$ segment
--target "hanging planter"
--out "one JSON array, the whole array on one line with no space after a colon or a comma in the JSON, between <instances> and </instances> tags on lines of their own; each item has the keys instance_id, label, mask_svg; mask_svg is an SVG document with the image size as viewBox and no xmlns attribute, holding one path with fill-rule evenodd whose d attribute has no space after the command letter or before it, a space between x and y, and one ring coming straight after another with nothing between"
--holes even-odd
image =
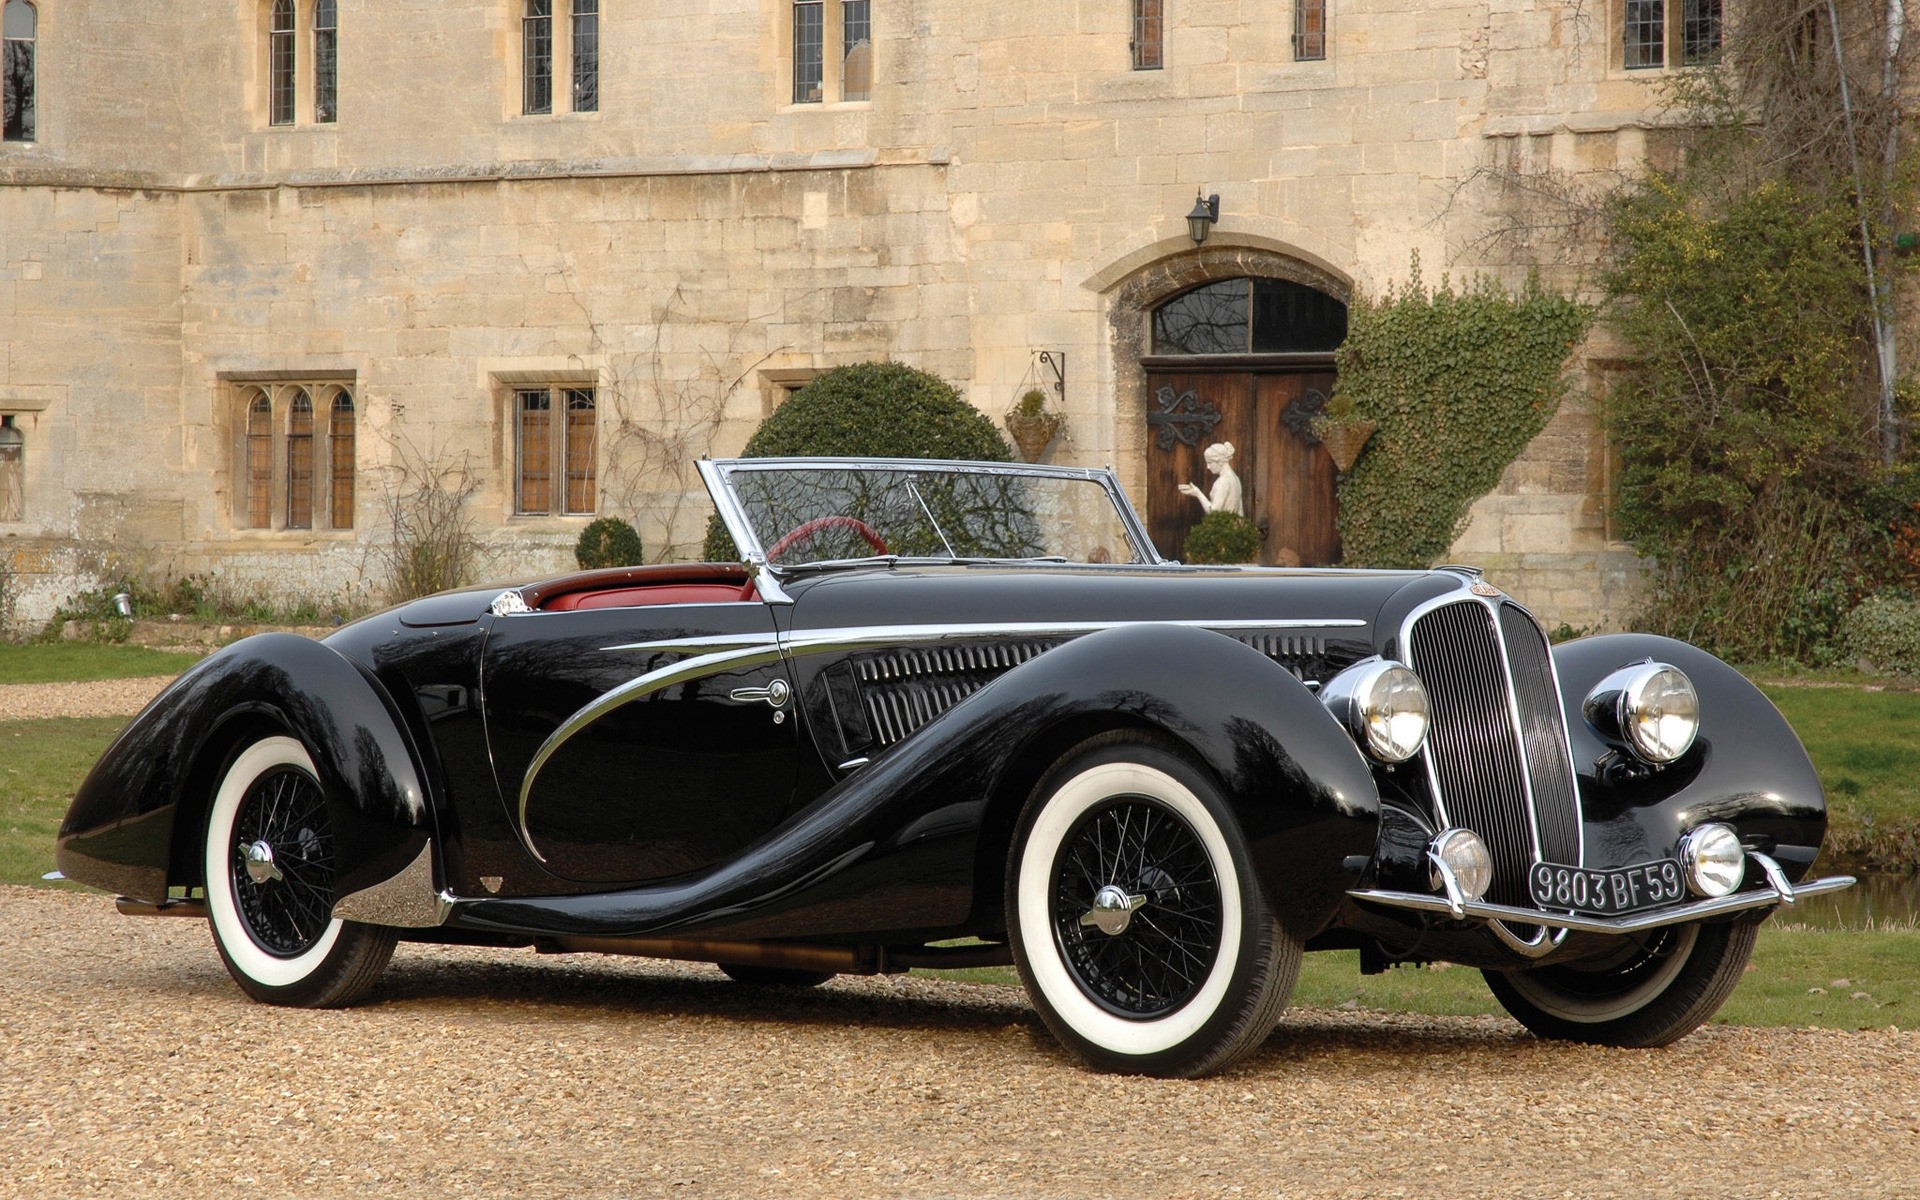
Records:
<instances>
[{"instance_id":1,"label":"hanging planter","mask_svg":"<svg viewBox=\"0 0 1920 1200\"><path fill-rule=\"evenodd\" d=\"M1337 470L1343 475L1350 472L1366 444L1379 427L1376 421L1365 419L1330 420L1316 417L1312 430L1325 446Z\"/></svg>"},{"instance_id":2,"label":"hanging planter","mask_svg":"<svg viewBox=\"0 0 1920 1200\"><path fill-rule=\"evenodd\" d=\"M1026 392L1003 419L1023 462L1036 463L1059 433L1064 424L1064 416L1045 408L1045 394L1036 388Z\"/></svg>"}]
</instances>

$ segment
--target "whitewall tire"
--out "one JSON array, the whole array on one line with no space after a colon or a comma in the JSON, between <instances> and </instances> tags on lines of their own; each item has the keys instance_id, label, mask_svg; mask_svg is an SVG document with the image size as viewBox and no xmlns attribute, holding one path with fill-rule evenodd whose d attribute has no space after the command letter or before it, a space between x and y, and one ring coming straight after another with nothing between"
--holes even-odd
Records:
<instances>
[{"instance_id":1,"label":"whitewall tire","mask_svg":"<svg viewBox=\"0 0 1920 1200\"><path fill-rule=\"evenodd\" d=\"M1217 788L1184 758L1136 735L1107 735L1081 745L1057 764L1037 787L1017 828L1007 874L1007 920L1017 965L1032 1001L1056 1036L1089 1064L1105 1070L1188 1077L1211 1073L1256 1048L1270 1033L1297 977L1301 946L1283 932L1263 902L1243 836Z\"/></svg>"},{"instance_id":2,"label":"whitewall tire","mask_svg":"<svg viewBox=\"0 0 1920 1200\"><path fill-rule=\"evenodd\" d=\"M396 932L333 918L335 863L327 805L310 755L296 738L270 735L244 746L225 769L210 805L204 853L207 907L215 943L230 974L250 996L265 1002L308 1007L331 1007L354 1003L370 990L392 954Z\"/></svg>"}]
</instances>

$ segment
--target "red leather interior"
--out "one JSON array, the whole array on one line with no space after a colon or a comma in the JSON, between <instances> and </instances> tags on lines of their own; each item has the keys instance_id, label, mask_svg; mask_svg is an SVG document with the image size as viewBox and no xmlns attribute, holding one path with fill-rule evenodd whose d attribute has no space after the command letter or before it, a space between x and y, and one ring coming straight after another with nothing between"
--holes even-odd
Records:
<instances>
[{"instance_id":1,"label":"red leather interior","mask_svg":"<svg viewBox=\"0 0 1920 1200\"><path fill-rule=\"evenodd\" d=\"M543 606L543 611L561 611L663 604L727 602L756 599L757 595L751 585L739 586L715 583L689 583L685 584L665 584L568 593L557 597Z\"/></svg>"}]
</instances>

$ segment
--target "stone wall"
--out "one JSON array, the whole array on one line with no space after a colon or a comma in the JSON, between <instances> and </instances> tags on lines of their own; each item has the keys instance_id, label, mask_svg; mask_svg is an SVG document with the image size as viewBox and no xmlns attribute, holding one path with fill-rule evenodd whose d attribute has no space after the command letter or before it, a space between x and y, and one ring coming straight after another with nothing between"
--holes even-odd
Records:
<instances>
[{"instance_id":1,"label":"stone wall","mask_svg":"<svg viewBox=\"0 0 1920 1200\"><path fill-rule=\"evenodd\" d=\"M996 417L1034 380L1036 353L1064 356L1067 430L1052 459L1115 465L1135 490L1144 485L1137 332L1148 307L1207 273L1201 256L1279 263L1340 293L1383 289L1419 254L1430 272L1492 270L1511 280L1550 247L1497 247L1483 236L1513 215L1483 167L1629 170L1641 152L1649 80L1613 68L1603 8L1553 0L1425 4L1375 0L1333 5L1327 61L1294 63L1285 10L1212 0L1169 5L1165 70L1129 71L1127 5L1087 2L1052 8L930 0L875 4L875 83L871 102L790 105L785 0L705 0L667 10L606 9L600 112L520 117L518 7L503 0L449 0L429 7L342 5L339 122L267 127L264 6L248 0L157 0L142 6L43 3L41 142L0 146L0 412L16 412L28 442L28 520L0 527L0 542L50 571L20 571L23 617L42 619L58 595L118 572L212 574L236 591L374 595L385 499L413 461L464 464L479 485L471 507L491 575L561 569L583 518L512 517L507 401L516 381L590 381L602 396L601 508L633 516L651 553L692 554L706 517L692 458L735 451L788 385L832 364L891 357L941 374ZM1628 604L1634 570L1601 519L1605 449L1582 406L1563 413L1475 512L1455 555L1484 562L1551 623L1600 624ZM304 374L352 381L358 408L359 499L353 531L308 533L235 527L241 385ZM1183 221L1196 189L1222 195L1221 220L1197 255Z\"/></svg>"}]
</instances>

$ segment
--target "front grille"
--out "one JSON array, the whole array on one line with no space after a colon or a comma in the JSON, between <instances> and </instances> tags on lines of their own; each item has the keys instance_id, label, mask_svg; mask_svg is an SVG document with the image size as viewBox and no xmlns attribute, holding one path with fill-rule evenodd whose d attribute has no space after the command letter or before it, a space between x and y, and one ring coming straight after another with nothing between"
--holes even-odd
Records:
<instances>
[{"instance_id":1,"label":"front grille","mask_svg":"<svg viewBox=\"0 0 1920 1200\"><path fill-rule=\"evenodd\" d=\"M1495 903L1530 906L1527 872L1536 859L1570 863L1578 862L1578 815L1561 714L1544 639L1523 609L1502 603L1497 621L1493 609L1477 601L1460 601L1437 607L1416 620L1408 637L1409 664L1419 673L1432 699L1432 723L1424 753L1431 769L1440 819L1474 830L1486 842L1494 860L1494 879L1487 898ZM1504 643L1514 676L1510 679L1501 653Z\"/></svg>"}]
</instances>

